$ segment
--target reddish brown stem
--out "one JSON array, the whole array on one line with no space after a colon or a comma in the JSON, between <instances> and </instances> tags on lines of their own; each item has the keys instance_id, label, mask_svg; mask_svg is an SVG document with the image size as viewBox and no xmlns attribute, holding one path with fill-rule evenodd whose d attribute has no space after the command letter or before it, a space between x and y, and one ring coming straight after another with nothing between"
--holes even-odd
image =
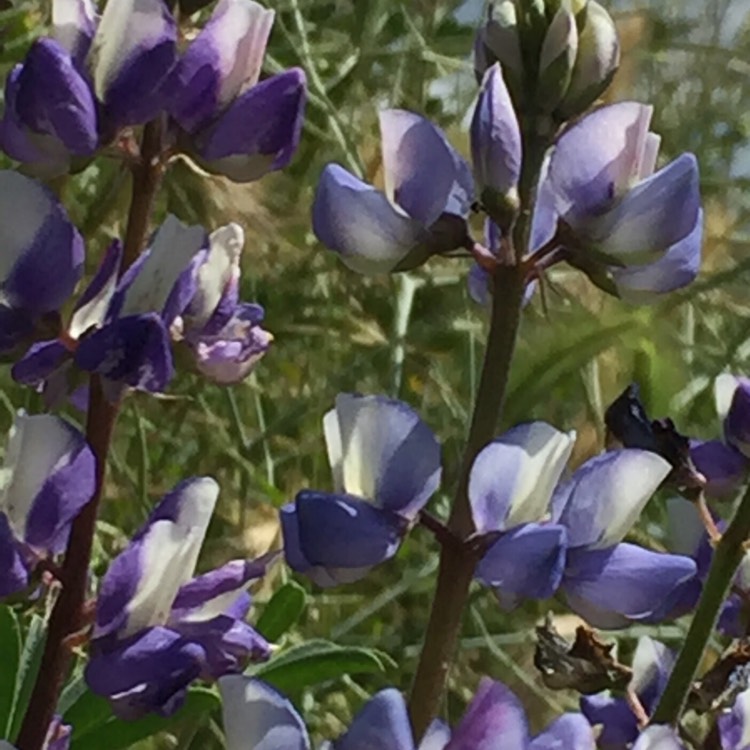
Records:
<instances>
[{"instance_id":1,"label":"reddish brown stem","mask_svg":"<svg viewBox=\"0 0 750 750\"><path fill-rule=\"evenodd\" d=\"M91 376L86 428L86 438L96 459L96 483L93 497L73 523L61 572L64 584L50 617L46 642L39 671L16 743L18 750L41 750L71 664L72 648L78 641L82 630L88 626L85 603L87 591L89 568L97 518L104 487L107 460L120 403L110 403L105 395L99 377ZM141 146L141 160L133 170L132 194L124 243L123 271L133 263L142 249L148 232L151 211L163 170L161 155L162 131L160 120L145 125Z\"/></svg>"}]
</instances>

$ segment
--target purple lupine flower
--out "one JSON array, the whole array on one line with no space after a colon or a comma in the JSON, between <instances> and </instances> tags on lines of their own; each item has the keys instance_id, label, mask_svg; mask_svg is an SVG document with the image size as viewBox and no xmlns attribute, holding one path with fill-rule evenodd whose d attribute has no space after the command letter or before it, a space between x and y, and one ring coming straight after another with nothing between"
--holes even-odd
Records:
<instances>
[{"instance_id":1,"label":"purple lupine flower","mask_svg":"<svg viewBox=\"0 0 750 750\"><path fill-rule=\"evenodd\" d=\"M636 302L650 301L654 296L685 286L696 277L700 263L702 224L697 165L694 155L686 153L654 173L660 138L648 130L653 108L634 102L622 102L596 110L575 124L560 137L549 158L538 193L534 233L537 246L551 239L561 227L560 239L568 254L568 259L613 293Z\"/></svg>"},{"instance_id":2,"label":"purple lupine flower","mask_svg":"<svg viewBox=\"0 0 750 750\"><path fill-rule=\"evenodd\" d=\"M236 560L194 578L194 570L219 491L217 483L209 477L187 479L165 495L128 547L112 562L104 578L98 598L91 657L84 674L91 691L108 698L116 715L132 720L152 711L167 716L181 706L188 684L196 678L215 679L227 673L241 672L248 660L263 660L269 657L269 647L263 638L244 621L251 603L246 590L250 581L264 575L270 556L254 561Z\"/></svg>"},{"instance_id":3,"label":"purple lupine flower","mask_svg":"<svg viewBox=\"0 0 750 750\"><path fill-rule=\"evenodd\" d=\"M6 105L0 130L0 146L13 158L23 163L33 172L47 177L66 173L78 161L92 156L99 145L111 142L122 128L148 122L164 108L165 88L176 62L176 24L163 0L124 0L107 4L100 19L91 0L53 0L53 35L36 40L24 61L13 69L6 82Z\"/></svg>"},{"instance_id":4,"label":"purple lupine flower","mask_svg":"<svg viewBox=\"0 0 750 750\"><path fill-rule=\"evenodd\" d=\"M421 264L431 255L451 250L465 245L467 233L465 221L473 199L473 185L469 166L448 142L441 130L424 118L404 110L382 110L380 120L385 188L383 192L364 182L338 164L330 164L324 169L317 187L312 213L313 229L321 243L338 254L348 267L362 274L375 274L408 269Z\"/></svg>"},{"instance_id":5,"label":"purple lupine flower","mask_svg":"<svg viewBox=\"0 0 750 750\"><path fill-rule=\"evenodd\" d=\"M29 584L31 574L38 563L48 557L62 553L66 546L72 522L93 495L95 483L95 459L82 434L66 421L51 415L29 416L20 411L10 431L0 478L0 598L25 589Z\"/></svg>"},{"instance_id":6,"label":"purple lupine flower","mask_svg":"<svg viewBox=\"0 0 750 750\"><path fill-rule=\"evenodd\" d=\"M209 237L209 251L205 261L198 270L196 292L183 315L180 325L173 327L173 334L184 341L193 356L197 370L214 382L227 385L239 382L248 375L270 346L273 337L261 327L265 312L260 305L239 301L240 258L244 242L244 232L238 224L230 224L214 231Z\"/></svg>"},{"instance_id":7,"label":"purple lupine flower","mask_svg":"<svg viewBox=\"0 0 750 750\"><path fill-rule=\"evenodd\" d=\"M177 61L176 39L177 33L176 23L163 0L120 0L107 4L95 31L87 61L92 77L94 90L101 107L100 131L105 141L110 140L121 127L148 122L164 109L165 96L169 96L170 76Z\"/></svg>"},{"instance_id":8,"label":"purple lupine flower","mask_svg":"<svg viewBox=\"0 0 750 750\"><path fill-rule=\"evenodd\" d=\"M639 732L638 722L632 709L624 697L613 697L609 691L589 696L582 696L580 700L581 712L594 727L600 726L601 730L598 739L599 750L626 750L638 738ZM675 661L675 654L661 643L643 635L639 640L632 661L633 675L628 689L634 691L647 714L654 710L665 688Z\"/></svg>"},{"instance_id":9,"label":"purple lupine flower","mask_svg":"<svg viewBox=\"0 0 750 750\"><path fill-rule=\"evenodd\" d=\"M485 678L481 681L476 694L459 724L453 732L440 721L433 722L417 748L414 740L405 702L400 692L392 688L382 690L374 695L355 716L348 731L332 743L325 743L322 750L358 750L377 747L392 750L487 750L502 745L503 750L554 750L558 748L581 750L595 750L595 741L591 727L581 714L566 714L553 721L544 731L531 738L524 709L514 694L502 684ZM265 747L283 747L287 750L310 750L311 744L303 721L292 704L275 690L259 680L237 675L220 678L219 686L223 702L223 715L227 750L258 750Z\"/></svg>"},{"instance_id":10,"label":"purple lupine flower","mask_svg":"<svg viewBox=\"0 0 750 750\"><path fill-rule=\"evenodd\" d=\"M563 574L568 533L564 526L549 521L549 506L555 486L566 467L575 442L575 433L563 433L541 421L516 426L485 447L478 455L471 469L468 493L477 534L497 536L477 567L476 576L483 583L494 588L500 595L516 597L547 598L557 590Z\"/></svg>"},{"instance_id":11,"label":"purple lupine flower","mask_svg":"<svg viewBox=\"0 0 750 750\"><path fill-rule=\"evenodd\" d=\"M0 221L2 225L3 260L0 266L0 354L7 354L21 344L39 336L43 327L57 329L59 316L58 312L73 292L83 272L84 254L83 239L70 221L64 208L52 193L41 184L14 171L0 171Z\"/></svg>"},{"instance_id":12,"label":"purple lupine flower","mask_svg":"<svg viewBox=\"0 0 750 750\"><path fill-rule=\"evenodd\" d=\"M38 176L51 177L66 173L70 170L72 159L90 157L98 146L98 125L95 99L88 80L75 63L70 50L54 38L40 38L33 43L24 61L16 65L9 74L5 86L5 108L0 127L0 147L10 157L25 164L28 171Z\"/></svg>"},{"instance_id":13,"label":"purple lupine flower","mask_svg":"<svg viewBox=\"0 0 750 750\"><path fill-rule=\"evenodd\" d=\"M745 750L750 744L750 690L744 690L737 697L730 711L720 714L717 720L722 750Z\"/></svg>"},{"instance_id":14,"label":"purple lupine flower","mask_svg":"<svg viewBox=\"0 0 750 750\"><path fill-rule=\"evenodd\" d=\"M334 493L306 489L298 493L294 501L281 508L281 520L286 560L293 569L305 574L320 586L332 586L359 580L375 565L395 555L405 534L421 509L438 488L441 474L439 445L432 432L412 409L402 402L384 397L340 394L333 409L324 416L325 438L334 481Z\"/></svg>"},{"instance_id":15,"label":"purple lupine flower","mask_svg":"<svg viewBox=\"0 0 750 750\"><path fill-rule=\"evenodd\" d=\"M100 269L80 299L68 329L61 338L35 344L12 370L16 381L34 385L65 377L71 356L76 367L83 371L97 373L103 377L112 398L118 398L124 387L156 392L164 390L174 374L171 342L173 325L181 325L181 316L196 293L198 285L198 270L208 255L208 239L202 227L185 225L170 215L153 236L150 246L118 280L121 256L120 243L114 242L105 254Z\"/></svg>"},{"instance_id":16,"label":"purple lupine flower","mask_svg":"<svg viewBox=\"0 0 750 750\"><path fill-rule=\"evenodd\" d=\"M271 171L281 169L289 163L299 143L306 99L306 82L304 70L293 68L260 81L261 68L275 13L252 0L220 0L208 22L180 59L171 82L169 111L180 129L178 140L186 152L202 167L211 172L222 174L237 182L254 181Z\"/></svg>"},{"instance_id":17,"label":"purple lupine flower","mask_svg":"<svg viewBox=\"0 0 750 750\"><path fill-rule=\"evenodd\" d=\"M567 482L558 487L552 500L553 516L558 523L567 527L568 547L566 566L561 586L571 607L593 625L601 628L620 627L633 620L652 622L682 614L694 605L700 589L696 564L690 557L656 552L622 541L653 494L671 470L671 464L655 453L637 449L625 449L601 454L584 463Z\"/></svg>"}]
</instances>

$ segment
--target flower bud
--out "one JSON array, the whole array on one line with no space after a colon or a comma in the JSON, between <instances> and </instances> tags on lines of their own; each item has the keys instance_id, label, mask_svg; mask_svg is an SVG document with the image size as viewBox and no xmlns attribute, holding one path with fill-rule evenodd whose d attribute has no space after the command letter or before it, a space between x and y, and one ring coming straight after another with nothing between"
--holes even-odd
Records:
<instances>
[{"instance_id":1,"label":"flower bud","mask_svg":"<svg viewBox=\"0 0 750 750\"><path fill-rule=\"evenodd\" d=\"M614 22L605 9L595 0L590 0L586 5L585 9L579 16L579 40L577 56L567 92L557 111L559 119L566 120L584 112L608 87L619 65L620 57L620 46Z\"/></svg>"},{"instance_id":2,"label":"flower bud","mask_svg":"<svg viewBox=\"0 0 750 750\"><path fill-rule=\"evenodd\" d=\"M481 83L485 73L495 62L501 62L506 78L511 77L520 83L523 72L523 64L519 36L517 26L516 8L512 0L503 0L496 6L490 6L485 24L479 28L476 36L474 50L474 64L477 81Z\"/></svg>"},{"instance_id":3,"label":"flower bud","mask_svg":"<svg viewBox=\"0 0 750 750\"><path fill-rule=\"evenodd\" d=\"M561 6L555 14L544 38L539 59L539 75L535 97L537 105L542 112L551 113L564 97L568 89L576 60L578 45L578 33L574 14L565 6Z\"/></svg>"}]
</instances>

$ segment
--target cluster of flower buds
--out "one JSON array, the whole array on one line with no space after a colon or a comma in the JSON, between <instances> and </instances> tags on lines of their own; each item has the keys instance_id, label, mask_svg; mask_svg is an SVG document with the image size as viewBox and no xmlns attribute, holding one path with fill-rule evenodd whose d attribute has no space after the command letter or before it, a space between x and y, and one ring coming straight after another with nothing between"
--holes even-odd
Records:
<instances>
[{"instance_id":1,"label":"cluster of flower buds","mask_svg":"<svg viewBox=\"0 0 750 750\"><path fill-rule=\"evenodd\" d=\"M502 1L488 8L488 18L476 36L474 63L477 77L480 81L496 61L501 64L513 100L519 111L533 115L551 116L555 123L565 122L583 113L599 98L609 85L619 65L620 49L616 27L608 12L595 0L534 0L527 2Z\"/></svg>"},{"instance_id":2,"label":"cluster of flower buds","mask_svg":"<svg viewBox=\"0 0 750 750\"><path fill-rule=\"evenodd\" d=\"M250 0L220 0L207 24L185 50L181 49L177 24L163 0L123 0L107 4L100 17L94 0L53 0L52 35L35 40L24 61L15 66L6 82L4 115L0 127L0 147L33 175L50 177L82 169L100 151L118 142L132 126L141 125L159 116L166 116L165 140L172 152L185 154L203 168L241 182L254 180L289 163L300 137L306 94L305 75L296 67L260 81L261 68L275 13Z\"/></svg>"}]
</instances>

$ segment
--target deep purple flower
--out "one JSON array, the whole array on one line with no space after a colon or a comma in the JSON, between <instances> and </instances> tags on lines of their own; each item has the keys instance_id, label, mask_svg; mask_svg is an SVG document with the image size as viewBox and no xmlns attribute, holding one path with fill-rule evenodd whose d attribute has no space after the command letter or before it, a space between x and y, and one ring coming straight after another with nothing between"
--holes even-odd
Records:
<instances>
[{"instance_id":1,"label":"deep purple flower","mask_svg":"<svg viewBox=\"0 0 750 750\"><path fill-rule=\"evenodd\" d=\"M28 171L39 176L51 177L69 172L72 158L92 156L98 146L97 113L93 92L85 75L76 65L69 50L54 38L40 38L33 43L24 61L13 68L5 83L5 108L0 127L0 148L12 158L25 164Z\"/></svg>"},{"instance_id":2,"label":"deep purple flower","mask_svg":"<svg viewBox=\"0 0 750 750\"><path fill-rule=\"evenodd\" d=\"M184 341L193 357L197 370L214 382L222 384L233 384L245 379L270 346L273 337L261 327L265 312L260 305L239 301L240 258L244 242L244 232L238 224L230 224L214 231L209 237L209 251L205 261L198 269L196 291L182 317L181 324L172 327L173 336Z\"/></svg>"},{"instance_id":3,"label":"deep purple flower","mask_svg":"<svg viewBox=\"0 0 750 750\"><path fill-rule=\"evenodd\" d=\"M392 557L397 551L405 534L418 513L438 487L441 475L440 448L432 432L412 409L401 402L381 396L339 394L334 409L324 416L325 439L334 480L334 493L306 489L298 493L294 501L281 508L281 519L286 560L293 569L306 575L321 586L332 586L360 579L375 565Z\"/></svg>"},{"instance_id":4,"label":"deep purple flower","mask_svg":"<svg viewBox=\"0 0 750 750\"><path fill-rule=\"evenodd\" d=\"M95 32L87 61L92 76L94 90L101 105L102 122L99 128L108 141L120 127L148 122L164 109L165 98L169 95L170 76L177 60L176 42L177 36L176 23L163 0L120 0L107 4Z\"/></svg>"},{"instance_id":5,"label":"deep purple flower","mask_svg":"<svg viewBox=\"0 0 750 750\"><path fill-rule=\"evenodd\" d=\"M568 549L566 567L561 586L572 609L599 628L621 627L633 620L652 622L682 614L694 605L700 589L695 562L689 557L655 552L622 541L655 491L671 470L670 464L657 454L637 449L626 449L602 454L584 463L567 482L558 487L552 501L553 517L568 530Z\"/></svg>"},{"instance_id":6,"label":"deep purple flower","mask_svg":"<svg viewBox=\"0 0 750 750\"><path fill-rule=\"evenodd\" d=\"M638 722L632 709L624 697L613 697L608 691L590 696L582 696L580 700L581 711L593 726L601 725L598 743L600 750L626 750L638 738L639 732ZM633 674L629 687L637 696L647 714L654 710L665 688L675 661L675 655L663 644L645 635L639 639L632 661Z\"/></svg>"},{"instance_id":7,"label":"deep purple flower","mask_svg":"<svg viewBox=\"0 0 750 750\"><path fill-rule=\"evenodd\" d=\"M25 60L13 69L6 83L6 106L0 130L0 145L12 157L37 174L55 176L69 171L73 159L91 157L101 143L110 143L122 128L147 122L163 110L171 73L176 63L176 24L163 0L123 0L107 4L100 19L92 0L54 0L52 36L39 39L32 46Z\"/></svg>"},{"instance_id":8,"label":"deep purple flower","mask_svg":"<svg viewBox=\"0 0 750 750\"><path fill-rule=\"evenodd\" d=\"M28 416L20 411L10 432L0 477L0 598L23 590L29 583L29 576L40 560L64 552L72 522L93 495L95 482L95 459L82 434L67 422L52 415Z\"/></svg>"},{"instance_id":9,"label":"deep purple flower","mask_svg":"<svg viewBox=\"0 0 750 750\"><path fill-rule=\"evenodd\" d=\"M685 286L695 278L699 268L702 224L697 165L693 154L684 154L654 173L660 138L648 130L653 108L633 102L623 102L597 109L567 130L556 144L546 167L537 197L534 235L538 246L551 239L560 225L563 229L560 239L572 262L619 296L638 302L648 301L657 295Z\"/></svg>"},{"instance_id":10,"label":"deep purple flower","mask_svg":"<svg viewBox=\"0 0 750 750\"><path fill-rule=\"evenodd\" d=\"M476 578L505 595L547 598L559 587L565 565L567 531L563 526L550 521L549 506L556 485L566 466L575 442L575 433L563 433L541 421L516 426L485 447L478 455L471 470L468 492L477 534L498 536L477 566Z\"/></svg>"},{"instance_id":11,"label":"deep purple flower","mask_svg":"<svg viewBox=\"0 0 750 750\"><path fill-rule=\"evenodd\" d=\"M448 251L465 244L466 221L473 198L473 185L469 166L448 142L442 131L421 116L402 110L382 110L380 120L385 188L383 192L364 182L338 164L329 164L323 171L316 192L313 208L313 230L322 244L340 255L343 262L355 271L365 274L375 274L407 269L421 264L432 254Z\"/></svg>"},{"instance_id":12,"label":"deep purple flower","mask_svg":"<svg viewBox=\"0 0 750 750\"><path fill-rule=\"evenodd\" d=\"M181 327L181 317L196 293L198 286L198 270L208 255L208 239L202 227L185 225L170 215L153 236L150 245L133 265L118 279L122 251L118 243L113 243L105 254L100 269L79 301L64 337L35 344L12 370L16 381L34 385L66 378L71 359L78 369L102 375L112 398L117 398L125 387L154 392L164 391L174 373L171 343L174 326Z\"/></svg>"},{"instance_id":13,"label":"deep purple flower","mask_svg":"<svg viewBox=\"0 0 750 750\"><path fill-rule=\"evenodd\" d=\"M581 714L566 714L553 721L544 731L531 738L524 709L514 694L501 683L483 679L462 720L453 732L439 720L432 723L417 749L413 736L406 705L401 693L392 688L382 690L374 695L355 716L348 731L331 743L326 743L321 750L362 750L366 748L383 748L389 750L498 750L595 750L595 741L591 727ZM232 675L218 680L223 702L223 713L227 750L259 750L266 747L282 747L286 750L310 750L311 745L303 720L289 700L258 679Z\"/></svg>"},{"instance_id":14,"label":"deep purple flower","mask_svg":"<svg viewBox=\"0 0 750 750\"><path fill-rule=\"evenodd\" d=\"M189 155L202 167L211 172L222 174L237 182L254 181L271 171L281 169L289 163L299 143L306 99L306 78L301 68L293 68L260 81L261 68L275 13L250 0L220 0L208 22L180 59L170 84L170 98L168 109L181 131L180 143Z\"/></svg>"},{"instance_id":15,"label":"deep purple flower","mask_svg":"<svg viewBox=\"0 0 750 750\"><path fill-rule=\"evenodd\" d=\"M132 719L153 711L168 716L182 704L189 683L200 676L211 680L228 673L241 672L248 660L263 660L269 657L268 643L244 621L251 604L246 590L251 580L264 575L269 557L254 561L236 560L193 578L196 564L219 491L216 481L205 477L184 481L162 499L128 547L113 561L103 580L98 599L91 658L84 674L92 691L109 699L117 716Z\"/></svg>"},{"instance_id":16,"label":"deep purple flower","mask_svg":"<svg viewBox=\"0 0 750 750\"><path fill-rule=\"evenodd\" d=\"M0 171L0 221L3 227L3 260L0 271L0 353L8 353L20 344L36 336L35 329L44 327L45 320L54 328L57 320L57 313L69 298L82 275L84 259L83 239L70 221L63 207L51 192L41 184L14 171Z\"/></svg>"}]
</instances>

